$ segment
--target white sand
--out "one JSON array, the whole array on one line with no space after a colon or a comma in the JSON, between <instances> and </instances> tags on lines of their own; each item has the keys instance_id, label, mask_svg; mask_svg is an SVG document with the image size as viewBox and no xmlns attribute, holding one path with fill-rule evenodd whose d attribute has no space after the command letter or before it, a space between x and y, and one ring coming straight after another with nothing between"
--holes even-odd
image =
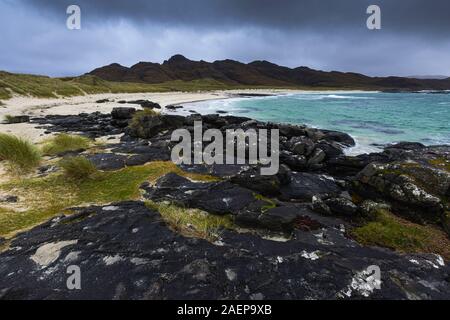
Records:
<instances>
[{"instance_id":1,"label":"white sand","mask_svg":"<svg viewBox=\"0 0 450 320\"><path fill-rule=\"evenodd\" d=\"M28 97L13 97L12 99L2 102L6 105L0 107L0 122L7 115L28 115L34 117L40 117L48 115L73 115L83 113L91 113L97 111L104 113L110 113L114 107L127 106L141 108L137 105L118 104L117 102L121 100L129 101L142 99L156 102L163 106L172 105L209 100L224 99L235 97L238 94L276 94L299 93L326 93L324 92L314 91L254 89L255 90L236 90L220 91L198 92L178 92L156 93L110 94L100 94L54 99L44 99ZM34 142L39 142L49 136L44 134L45 129L36 129L34 124L26 123L20 124L0 124L0 132L13 134L30 140ZM104 99L109 99L111 102L99 104L95 102ZM338 93L343 93L344 91L325 91L329 94ZM355 91L345 91L346 92L357 92Z\"/></svg>"}]
</instances>

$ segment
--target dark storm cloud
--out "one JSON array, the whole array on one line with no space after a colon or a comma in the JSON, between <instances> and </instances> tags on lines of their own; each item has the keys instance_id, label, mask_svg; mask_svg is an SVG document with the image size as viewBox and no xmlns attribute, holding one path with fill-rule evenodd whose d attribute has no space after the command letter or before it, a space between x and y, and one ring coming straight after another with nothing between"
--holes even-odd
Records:
<instances>
[{"instance_id":1,"label":"dark storm cloud","mask_svg":"<svg viewBox=\"0 0 450 320\"><path fill-rule=\"evenodd\" d=\"M371 4L377 4L382 8L383 18L383 27L390 32L415 32L432 36L447 35L450 30L450 1L446 0L295 0L136 0L129 1L121 0L65 0L61 1L43 0L22 0L23 3L30 4L41 10L51 10L60 14L69 4L79 4L91 20L100 18L105 20L121 18L140 23L144 21L163 24L191 26L206 26L215 27L249 25L272 28L285 29L309 28L322 29L364 29L365 9Z\"/></svg>"},{"instance_id":2,"label":"dark storm cloud","mask_svg":"<svg viewBox=\"0 0 450 320\"><path fill-rule=\"evenodd\" d=\"M139 61L150 61L161 62L174 54L181 53L192 59L210 61L229 58L246 62L263 59L292 67L303 65L324 70L354 71L372 75L404 75L437 74L450 75L450 18L450 0L195 0L0 0L0 41L2 45L0 52L0 70L57 75L75 75L89 71L96 67L114 62L129 66ZM76 3L82 8L82 30L70 31L66 28L66 7ZM380 5L382 13L382 30L372 32L366 28L366 9L371 4Z\"/></svg>"}]
</instances>

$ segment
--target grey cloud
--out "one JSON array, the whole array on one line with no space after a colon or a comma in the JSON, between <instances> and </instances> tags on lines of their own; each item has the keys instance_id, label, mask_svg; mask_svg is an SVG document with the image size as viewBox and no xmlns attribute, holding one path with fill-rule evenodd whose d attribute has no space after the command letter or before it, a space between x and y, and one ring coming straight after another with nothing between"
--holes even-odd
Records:
<instances>
[{"instance_id":1,"label":"grey cloud","mask_svg":"<svg viewBox=\"0 0 450 320\"><path fill-rule=\"evenodd\" d=\"M173 54L180 53L192 59L209 61L228 58L248 62L259 59L263 59L292 67L303 65L325 70L355 71L372 75L391 75L450 74L450 35L450 20L446 16L450 10L450 1L438 0L431 2L416 0L276 0L155 0L151 1L77 0L0 0L0 39L2 46L0 53L0 70L57 75L75 75L87 72L96 67L114 62L129 66L139 61L150 61L161 62ZM67 5L76 3L82 7L83 28L79 31L68 31L65 26ZM381 5L383 30L370 32L365 26L367 6L372 3Z\"/></svg>"},{"instance_id":2,"label":"grey cloud","mask_svg":"<svg viewBox=\"0 0 450 320\"><path fill-rule=\"evenodd\" d=\"M288 30L302 28L326 30L344 29L349 28L354 31L365 29L365 10L371 4L377 4L382 8L383 18L383 26L387 32L398 32L424 34L428 34L432 36L447 35L450 30L450 20L448 16L450 9L450 1L446 0L342 0L196 0L135 0L131 1L119 0L64 0L60 1L44 0L19 0L26 4L31 5L40 10L51 10L55 13L62 14L67 6L75 3L81 6L90 22L95 23L100 23L99 19L109 20L122 18L139 23L145 22L196 27L208 25L212 27L235 26L261 26Z\"/></svg>"}]
</instances>

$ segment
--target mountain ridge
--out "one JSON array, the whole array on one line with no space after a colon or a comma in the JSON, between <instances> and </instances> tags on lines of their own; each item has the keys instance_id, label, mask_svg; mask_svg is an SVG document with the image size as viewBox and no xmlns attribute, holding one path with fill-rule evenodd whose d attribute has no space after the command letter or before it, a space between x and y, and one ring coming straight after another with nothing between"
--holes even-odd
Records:
<instances>
[{"instance_id":1,"label":"mountain ridge","mask_svg":"<svg viewBox=\"0 0 450 320\"><path fill-rule=\"evenodd\" d=\"M345 88L366 88L384 90L450 90L450 78L440 79L424 79L392 76L384 77L371 77L360 73L335 71L322 71L303 66L292 68L281 66L265 60L258 60L248 63L244 63L234 60L228 59L211 62L191 60L178 53L162 63L147 62L141 61L130 67L126 67L116 63L94 69L86 75L96 76L108 81L123 82L131 82L155 84L178 80L187 81L210 79L229 85L288 87L322 87Z\"/></svg>"}]
</instances>

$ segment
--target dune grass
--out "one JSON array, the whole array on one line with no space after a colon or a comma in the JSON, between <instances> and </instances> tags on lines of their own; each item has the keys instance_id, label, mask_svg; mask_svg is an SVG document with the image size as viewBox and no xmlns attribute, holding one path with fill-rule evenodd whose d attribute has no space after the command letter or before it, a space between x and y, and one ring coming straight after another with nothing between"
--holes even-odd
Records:
<instances>
[{"instance_id":1,"label":"dune grass","mask_svg":"<svg viewBox=\"0 0 450 320\"><path fill-rule=\"evenodd\" d=\"M59 163L59 165L63 170L64 176L70 180L75 181L82 181L95 178L95 176L99 173L95 166L91 161L86 158L82 156L72 157L62 159Z\"/></svg>"},{"instance_id":2,"label":"dune grass","mask_svg":"<svg viewBox=\"0 0 450 320\"><path fill-rule=\"evenodd\" d=\"M173 204L165 203L156 203L152 201L146 201L146 205L151 209L158 211L171 228L175 231L189 237L194 237L206 239L212 241L217 240L220 235L220 229L232 229L233 225L233 220L229 215L223 216L213 215L197 209L184 208Z\"/></svg>"},{"instance_id":3,"label":"dune grass","mask_svg":"<svg viewBox=\"0 0 450 320\"><path fill-rule=\"evenodd\" d=\"M153 162L142 166L128 167L121 170L109 172L99 172L94 179L86 179L79 181L68 180L64 174L60 172L44 177L39 177L28 179L16 179L7 183L0 184L0 191L7 191L14 190L14 195L20 196L21 202L27 206L26 210L20 213L13 210L0 207L0 237L10 238L20 231L25 230L45 221L58 214L63 213L66 208L96 204L101 205L123 200L138 200L141 196L139 186L146 181L154 181L167 173L172 172L197 180L214 180L215 178L205 175L193 174L184 172L171 162Z\"/></svg>"},{"instance_id":4,"label":"dune grass","mask_svg":"<svg viewBox=\"0 0 450 320\"><path fill-rule=\"evenodd\" d=\"M135 93L158 92L183 91L188 92L220 90L243 89L292 89L325 90L325 87L286 87L245 85L233 85L224 83L214 79L202 79L190 81L177 80L154 84L140 83L116 82L107 81L95 76L89 75L85 75L77 77L53 78L45 76L22 74L16 74L0 71L0 99L6 100L11 98L14 95L30 96L42 98L51 98L75 96L88 94L109 93Z\"/></svg>"},{"instance_id":5,"label":"dune grass","mask_svg":"<svg viewBox=\"0 0 450 320\"><path fill-rule=\"evenodd\" d=\"M428 253L433 252L441 255L447 259L450 259L450 240L443 231L433 226L425 226L416 224L396 216L386 210L379 210L374 220L361 227L354 229L352 232L353 237L360 243L364 245L378 246L390 248L397 251L405 253Z\"/></svg>"},{"instance_id":6,"label":"dune grass","mask_svg":"<svg viewBox=\"0 0 450 320\"><path fill-rule=\"evenodd\" d=\"M134 93L157 92L180 91L202 91L224 89L234 89L238 87L231 86L212 79L206 79L191 81L183 81L179 80L156 84L117 82L113 82L107 81L95 76L85 75L78 77L56 78L52 78L45 76L22 74L16 74L0 71L0 99L6 100L11 98L13 94L25 96L30 96L42 98L51 98L75 96L87 94L110 93Z\"/></svg>"},{"instance_id":7,"label":"dune grass","mask_svg":"<svg viewBox=\"0 0 450 320\"><path fill-rule=\"evenodd\" d=\"M41 159L41 155L39 149L30 142L12 135L0 133L0 160L7 162L7 168L14 173L25 173L29 172L35 168L40 164Z\"/></svg>"},{"instance_id":8,"label":"dune grass","mask_svg":"<svg viewBox=\"0 0 450 320\"><path fill-rule=\"evenodd\" d=\"M63 134L59 134L44 142L42 149L43 154L53 156L62 154L66 152L73 151L83 150L89 148L92 143L89 139L81 136L75 135Z\"/></svg>"}]
</instances>

